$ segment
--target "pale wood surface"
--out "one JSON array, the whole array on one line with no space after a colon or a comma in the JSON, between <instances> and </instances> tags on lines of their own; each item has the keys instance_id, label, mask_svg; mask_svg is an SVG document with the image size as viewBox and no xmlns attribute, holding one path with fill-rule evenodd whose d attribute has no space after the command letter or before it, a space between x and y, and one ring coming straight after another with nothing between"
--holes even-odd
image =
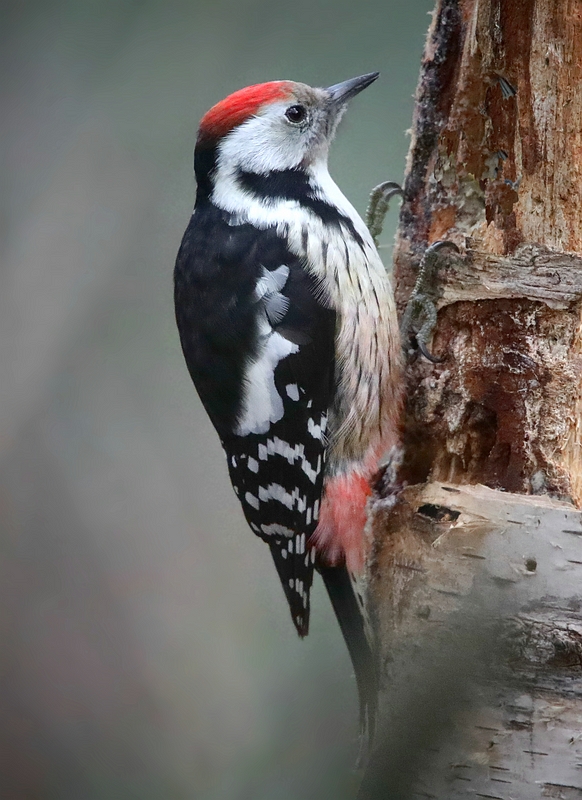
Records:
<instances>
[{"instance_id":1,"label":"pale wood surface","mask_svg":"<svg viewBox=\"0 0 582 800\"><path fill-rule=\"evenodd\" d=\"M472 250L464 257L451 257L443 264L436 277L436 305L439 309L457 302L496 299L527 299L541 302L553 309L567 310L572 303L582 300L582 256L570 253L556 253L536 245L522 245L510 256L500 256L483 251Z\"/></svg>"},{"instance_id":2,"label":"pale wood surface","mask_svg":"<svg viewBox=\"0 0 582 800\"><path fill-rule=\"evenodd\" d=\"M582 553L582 515L572 504L545 497L531 497L491 490L487 487L434 483L405 488L394 508L378 499L374 506L371 527L382 532L371 559L369 586L379 635L384 682L383 701L387 752L381 748L363 786L361 797L501 798L505 800L533 800L544 797L582 798ZM379 771L381 789L370 787L373 770ZM398 758L393 759L403 742L408 743Z\"/></svg>"}]
</instances>

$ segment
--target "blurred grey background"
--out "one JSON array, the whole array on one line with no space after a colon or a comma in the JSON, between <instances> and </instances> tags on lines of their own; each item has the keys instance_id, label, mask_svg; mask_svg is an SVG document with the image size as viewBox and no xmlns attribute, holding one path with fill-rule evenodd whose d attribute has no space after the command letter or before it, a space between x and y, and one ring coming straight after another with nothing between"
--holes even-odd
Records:
<instances>
[{"instance_id":1,"label":"blurred grey background","mask_svg":"<svg viewBox=\"0 0 582 800\"><path fill-rule=\"evenodd\" d=\"M193 204L192 154L198 120L208 107L240 86L284 77L323 86L376 69L382 78L352 104L332 153L332 174L362 213L371 187L384 179L402 179L416 80L432 0L313 1L204 0L35 0L0 5L0 796L3 800L123 798L169 798L302 800L353 797L357 735L356 690L343 642L322 589L315 590L311 635L303 643L297 639L267 549L248 530L229 485L221 449L186 374L173 321L171 273L176 252ZM384 237L388 261L397 215L393 209Z\"/></svg>"}]
</instances>

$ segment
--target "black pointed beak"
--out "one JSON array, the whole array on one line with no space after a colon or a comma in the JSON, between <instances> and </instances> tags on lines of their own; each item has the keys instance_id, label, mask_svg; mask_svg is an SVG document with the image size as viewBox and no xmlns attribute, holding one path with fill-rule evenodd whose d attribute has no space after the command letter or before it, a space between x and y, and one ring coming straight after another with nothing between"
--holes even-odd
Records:
<instances>
[{"instance_id":1,"label":"black pointed beak","mask_svg":"<svg viewBox=\"0 0 582 800\"><path fill-rule=\"evenodd\" d=\"M373 72L354 78L350 79L334 85L326 89L334 105L343 105L370 85L378 78L380 72Z\"/></svg>"}]
</instances>

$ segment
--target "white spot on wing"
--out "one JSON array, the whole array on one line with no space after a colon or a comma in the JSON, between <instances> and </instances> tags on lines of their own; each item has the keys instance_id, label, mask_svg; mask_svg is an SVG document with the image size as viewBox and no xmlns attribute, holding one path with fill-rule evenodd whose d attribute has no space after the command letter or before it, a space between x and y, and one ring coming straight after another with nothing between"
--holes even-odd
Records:
<instances>
[{"instance_id":1,"label":"white spot on wing","mask_svg":"<svg viewBox=\"0 0 582 800\"><path fill-rule=\"evenodd\" d=\"M261 501L275 500L281 503L291 510L296 500L295 493L288 493L282 485L273 483L266 487L259 487L259 497Z\"/></svg>"},{"instance_id":2,"label":"white spot on wing","mask_svg":"<svg viewBox=\"0 0 582 800\"><path fill-rule=\"evenodd\" d=\"M299 392L297 384L290 384L286 386L286 392L289 398L294 401L299 401Z\"/></svg>"},{"instance_id":3,"label":"white spot on wing","mask_svg":"<svg viewBox=\"0 0 582 800\"><path fill-rule=\"evenodd\" d=\"M245 501L250 505L257 510L259 509L259 499L253 495L249 492L245 492Z\"/></svg>"},{"instance_id":4,"label":"white spot on wing","mask_svg":"<svg viewBox=\"0 0 582 800\"><path fill-rule=\"evenodd\" d=\"M254 471L252 472L258 473L259 467L258 461L253 458L249 456L248 459L247 465L249 470Z\"/></svg>"},{"instance_id":5,"label":"white spot on wing","mask_svg":"<svg viewBox=\"0 0 582 800\"><path fill-rule=\"evenodd\" d=\"M294 531L284 526L277 523L273 523L269 524L261 524L261 531L267 535L283 535L287 537L291 537L294 535Z\"/></svg>"},{"instance_id":6,"label":"white spot on wing","mask_svg":"<svg viewBox=\"0 0 582 800\"><path fill-rule=\"evenodd\" d=\"M267 502L271 500L279 502L291 511L296 504L298 512L302 513L306 510L307 504L306 497L300 495L297 486L290 493L280 484L271 483L266 487L259 486L258 493L260 502Z\"/></svg>"},{"instance_id":7,"label":"white spot on wing","mask_svg":"<svg viewBox=\"0 0 582 800\"><path fill-rule=\"evenodd\" d=\"M312 468L309 462L304 458L301 465L302 469L313 484L316 482L317 475L318 475L321 469L321 455L319 455L316 467Z\"/></svg>"},{"instance_id":8,"label":"white spot on wing","mask_svg":"<svg viewBox=\"0 0 582 800\"><path fill-rule=\"evenodd\" d=\"M327 417L324 413L321 417L319 425L315 424L314 420L310 418L308 421L308 431L313 438L323 441L323 437L327 426Z\"/></svg>"},{"instance_id":9,"label":"white spot on wing","mask_svg":"<svg viewBox=\"0 0 582 800\"><path fill-rule=\"evenodd\" d=\"M293 447L279 438L275 437L272 439L267 440L267 455L278 454L285 458L290 464L294 464L296 460L301 460L301 468L312 482L315 483L318 475L321 470L321 456L319 456L316 467L312 467L304 454L305 449L303 444L298 444Z\"/></svg>"}]
</instances>

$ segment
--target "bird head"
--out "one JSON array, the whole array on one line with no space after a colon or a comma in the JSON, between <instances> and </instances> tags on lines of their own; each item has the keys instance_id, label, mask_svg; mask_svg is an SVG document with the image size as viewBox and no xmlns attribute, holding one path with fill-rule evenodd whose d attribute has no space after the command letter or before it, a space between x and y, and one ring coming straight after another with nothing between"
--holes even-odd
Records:
<instances>
[{"instance_id":1,"label":"bird head","mask_svg":"<svg viewBox=\"0 0 582 800\"><path fill-rule=\"evenodd\" d=\"M197 178L204 177L199 173L209 163L205 155L211 151L215 154L214 163L231 170L237 169L264 175L276 171L305 169L317 162L326 161L330 144L349 100L375 81L379 73L374 72L347 80L327 88L313 88L305 84L289 81L276 81L250 86L235 92L211 108L201 120L196 148L197 160Z\"/></svg>"}]
</instances>

